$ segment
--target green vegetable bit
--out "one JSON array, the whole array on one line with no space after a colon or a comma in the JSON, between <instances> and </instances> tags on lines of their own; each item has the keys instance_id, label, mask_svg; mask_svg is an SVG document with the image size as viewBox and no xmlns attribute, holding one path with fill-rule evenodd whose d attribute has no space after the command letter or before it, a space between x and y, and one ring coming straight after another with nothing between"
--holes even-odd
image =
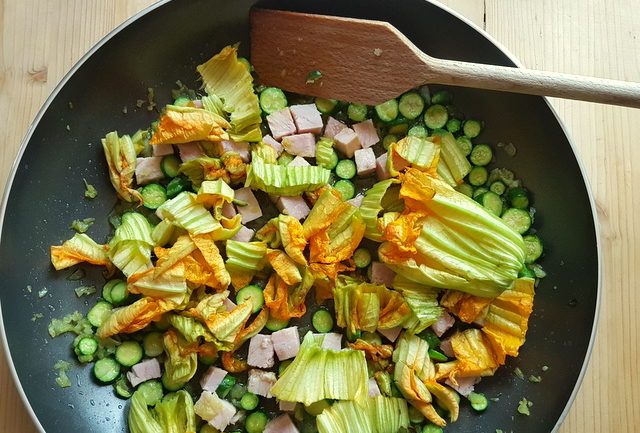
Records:
<instances>
[{"instance_id":1,"label":"green vegetable bit","mask_svg":"<svg viewBox=\"0 0 640 433\"><path fill-rule=\"evenodd\" d=\"M85 185L84 197L92 199L97 196L97 191L94 186L90 184L83 177L83 181Z\"/></svg>"},{"instance_id":2,"label":"green vegetable bit","mask_svg":"<svg viewBox=\"0 0 640 433\"><path fill-rule=\"evenodd\" d=\"M94 286L81 286L74 289L75 292L78 297L90 295L95 293L96 291L96 287Z\"/></svg>"},{"instance_id":3,"label":"green vegetable bit","mask_svg":"<svg viewBox=\"0 0 640 433\"><path fill-rule=\"evenodd\" d=\"M488 405L488 400L484 394L472 392L468 397L470 403L473 409L477 411L483 411L487 409Z\"/></svg>"},{"instance_id":4,"label":"green vegetable bit","mask_svg":"<svg viewBox=\"0 0 640 433\"><path fill-rule=\"evenodd\" d=\"M525 377L522 371L519 367L517 367L514 369L514 373L519 379L524 380L525 380Z\"/></svg>"},{"instance_id":5,"label":"green vegetable bit","mask_svg":"<svg viewBox=\"0 0 640 433\"><path fill-rule=\"evenodd\" d=\"M318 70L314 70L316 71L312 71L307 75L306 84L312 84L316 82L322 78L323 76L322 72Z\"/></svg>"},{"instance_id":6,"label":"green vegetable bit","mask_svg":"<svg viewBox=\"0 0 640 433\"><path fill-rule=\"evenodd\" d=\"M78 220L74 220L71 225L70 228L74 230L79 233L85 233L89 228L95 221L95 218L84 218L86 219Z\"/></svg>"},{"instance_id":7,"label":"green vegetable bit","mask_svg":"<svg viewBox=\"0 0 640 433\"><path fill-rule=\"evenodd\" d=\"M540 383L542 380L541 376L536 376L533 375L529 376L529 381L533 383Z\"/></svg>"},{"instance_id":8,"label":"green vegetable bit","mask_svg":"<svg viewBox=\"0 0 640 433\"><path fill-rule=\"evenodd\" d=\"M62 388L70 387L72 385L66 373L71 368L71 364L63 360L59 360L59 361L55 363L53 367L58 373L58 377L56 377L55 381L58 386Z\"/></svg>"},{"instance_id":9,"label":"green vegetable bit","mask_svg":"<svg viewBox=\"0 0 640 433\"><path fill-rule=\"evenodd\" d=\"M534 405L533 404L532 402L527 400L526 398L522 398L519 402L517 410L518 412L519 413L523 415L530 416L530 412L529 408Z\"/></svg>"}]
</instances>

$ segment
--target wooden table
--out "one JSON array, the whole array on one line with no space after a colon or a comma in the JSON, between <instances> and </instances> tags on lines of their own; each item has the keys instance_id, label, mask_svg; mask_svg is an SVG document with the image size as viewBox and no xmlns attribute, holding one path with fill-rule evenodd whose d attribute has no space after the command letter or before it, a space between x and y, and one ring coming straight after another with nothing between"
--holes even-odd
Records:
<instances>
[{"instance_id":1,"label":"wooden table","mask_svg":"<svg viewBox=\"0 0 640 433\"><path fill-rule=\"evenodd\" d=\"M640 430L640 362L638 344L640 337L640 288L634 276L640 261L640 219L636 214L640 206L640 111L580 102L552 100L577 146L594 192L600 220L604 257L604 297L595 349L584 383L566 421L560 431L564 433L631 432ZM528 67L611 78L640 81L640 10L634 0L445 0L446 4L475 22L511 51ZM0 118L5 120L0 133L0 187L4 187L11 164L27 128L42 103L66 71L100 38L123 21L152 2L148 0L0 0ZM4 358L0 356L0 432L29 433L36 431L18 395Z\"/></svg>"}]
</instances>

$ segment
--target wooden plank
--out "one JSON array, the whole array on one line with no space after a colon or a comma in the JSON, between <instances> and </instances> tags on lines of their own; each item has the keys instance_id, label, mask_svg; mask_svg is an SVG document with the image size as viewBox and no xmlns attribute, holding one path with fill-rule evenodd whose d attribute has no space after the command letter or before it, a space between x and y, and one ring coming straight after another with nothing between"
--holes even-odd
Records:
<instances>
[{"instance_id":1,"label":"wooden plank","mask_svg":"<svg viewBox=\"0 0 640 433\"><path fill-rule=\"evenodd\" d=\"M562 100L552 100L577 147L595 195L600 222L604 257L604 299L595 350L584 383L564 425L560 428L560 433L581 433L619 431L636 431L640 418L640 406L635 401L640 387L640 366L638 344L640 318L636 310L640 304L640 300L634 278L634 269L640 261L640 224L634 214L640 203L640 172L637 167L640 154L639 110ZM486 0L486 29L517 56L527 67L625 80L640 81L640 60L637 55L640 49L640 11L625 0L593 1L565 0L561 2L546 0L532 2L525 0Z\"/></svg>"},{"instance_id":2,"label":"wooden plank","mask_svg":"<svg viewBox=\"0 0 640 433\"><path fill-rule=\"evenodd\" d=\"M0 188L4 189L8 173L26 130L43 102L61 78L85 52L107 33L137 11L153 3L153 0L55 0L44 2L36 0L0 0L0 117L4 123L0 131ZM0 432L33 433L37 431L18 395L1 346L0 348Z\"/></svg>"},{"instance_id":3,"label":"wooden plank","mask_svg":"<svg viewBox=\"0 0 640 433\"><path fill-rule=\"evenodd\" d=\"M640 224L634 213L640 202L640 172L636 161L640 160L640 111L579 102L555 100L555 104L576 144L594 191L598 206L605 257L605 295L596 347L585 381L561 433L634 432L640 423L640 407L634 398L640 392L638 350L640 320L636 311L640 306L640 296L634 286L635 267L640 261ZM85 51L111 29L141 8L151 4L152 0L0 0L0 116L7 126L0 130L0 184L3 188L10 165L28 126L43 101L61 77ZM482 27L520 58L529 67L621 79L640 81L640 59L639 53L640 12L632 0L555 1L551 0L444 0L444 4L460 12ZM36 431L19 399L4 358L0 356L0 432L31 433Z\"/></svg>"}]
</instances>

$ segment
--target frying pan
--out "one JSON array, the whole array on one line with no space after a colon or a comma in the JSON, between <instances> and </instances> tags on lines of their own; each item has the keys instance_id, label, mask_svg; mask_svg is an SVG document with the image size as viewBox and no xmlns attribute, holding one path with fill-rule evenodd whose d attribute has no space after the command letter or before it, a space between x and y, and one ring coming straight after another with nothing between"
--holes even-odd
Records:
<instances>
[{"instance_id":1,"label":"frying pan","mask_svg":"<svg viewBox=\"0 0 640 433\"><path fill-rule=\"evenodd\" d=\"M10 177L3 201L0 249L0 299L6 345L18 382L42 432L126 432L126 401L117 399L110 386L99 386L93 380L89 366L75 365L69 375L74 386L62 390L55 385L52 365L58 360L73 360L70 335L51 340L46 332L49 321L77 310L86 312L95 299L77 298L72 290L80 284L102 286L100 270L89 266L83 281L67 281L68 272L54 272L49 262L49 247L71 237L69 226L74 219L92 217L97 219L89 234L99 242L105 241L109 231L106 216L116 203L99 140L109 131L132 132L156 119L158 113L136 108L136 99L145 99L147 87L154 87L159 107L169 102L170 92L178 78L191 87L198 85L194 67L231 42L241 41L244 52L248 52L248 11L256 0L184 0L161 2L142 12L106 37L83 58L62 81L44 105L27 134ZM485 119L487 127L481 138L488 143L513 142L518 152L513 158L498 150L496 165L512 168L533 193L533 204L538 211L535 225L547 248L542 264L549 275L539 284L527 339L519 357L509 359L506 366L478 386L479 391L497 399L484 414L473 413L465 404L459 421L447 428L447 432L486 432L490 431L545 432L556 430L564 417L582 379L593 340L599 300L599 248L593 202L574 149L558 117L545 99L532 96L455 88L456 105L470 117ZM383 0L316 1L272 0L259 3L263 7L389 21L427 53L437 57L512 66L517 62L478 28L445 8L422 0L387 1ZM535 403L528 418L516 412L518 401L524 397ZM83 198L83 177L99 190L95 201ZM542 375L542 383L531 384L514 376L516 366L527 375ZM49 292L41 299L37 293L44 288ZM35 313L44 314L42 319L32 321Z\"/></svg>"}]
</instances>

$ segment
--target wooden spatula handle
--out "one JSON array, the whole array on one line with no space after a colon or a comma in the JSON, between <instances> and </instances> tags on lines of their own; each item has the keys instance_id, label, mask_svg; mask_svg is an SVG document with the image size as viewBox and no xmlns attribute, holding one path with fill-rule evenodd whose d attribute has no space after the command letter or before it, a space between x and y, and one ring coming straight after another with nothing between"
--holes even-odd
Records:
<instances>
[{"instance_id":1,"label":"wooden spatula handle","mask_svg":"<svg viewBox=\"0 0 640 433\"><path fill-rule=\"evenodd\" d=\"M556 97L640 108L640 83L629 82L553 72L454 61L435 58L424 55L428 58L425 62L430 69L432 75L429 81L440 84L461 86Z\"/></svg>"}]
</instances>

